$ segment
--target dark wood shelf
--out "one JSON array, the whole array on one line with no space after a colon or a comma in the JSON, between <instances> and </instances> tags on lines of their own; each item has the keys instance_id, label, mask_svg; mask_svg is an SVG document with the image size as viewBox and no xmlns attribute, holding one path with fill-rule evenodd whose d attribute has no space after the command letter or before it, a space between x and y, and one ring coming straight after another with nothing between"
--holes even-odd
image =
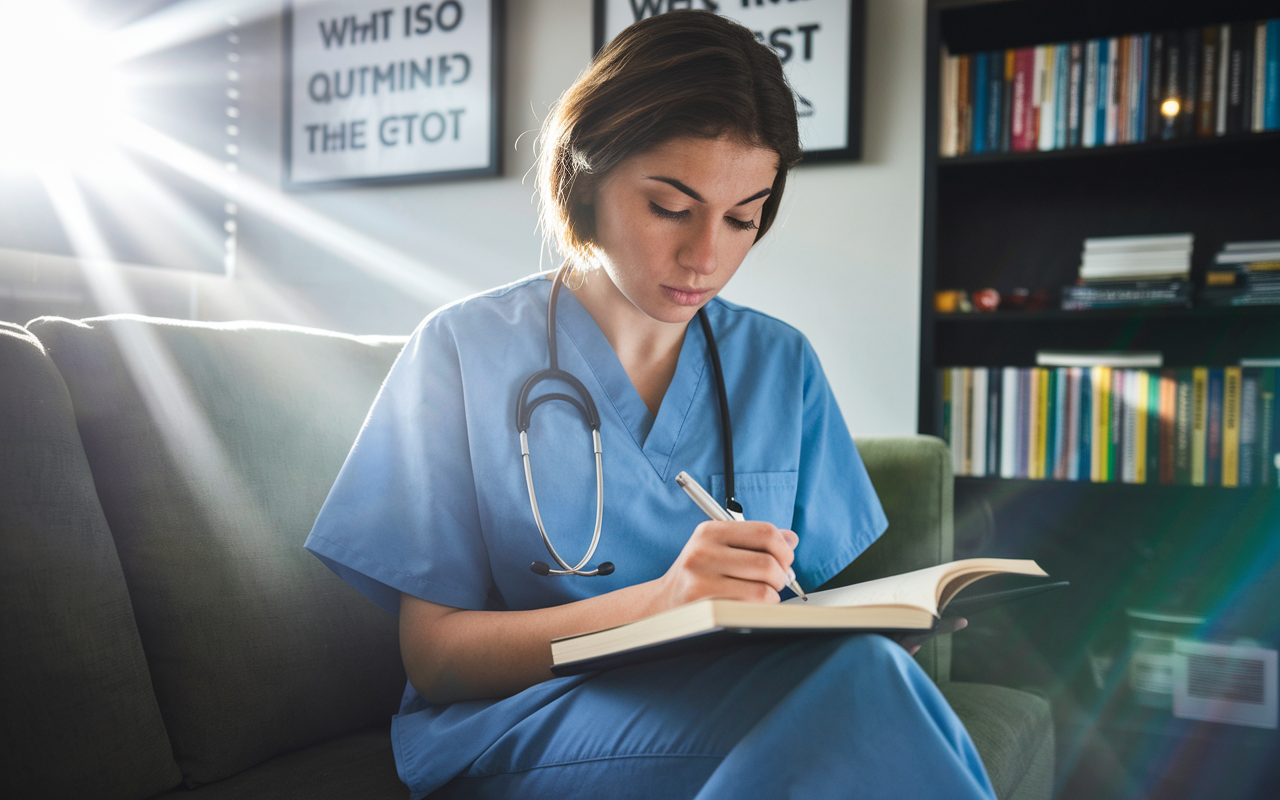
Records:
<instances>
[{"instance_id":1,"label":"dark wood shelf","mask_svg":"<svg viewBox=\"0 0 1280 800\"><path fill-rule=\"evenodd\" d=\"M1086 162L1092 161L1107 162L1114 158L1127 160L1139 156L1166 156L1175 158L1198 153L1210 153L1220 148L1230 149L1234 158L1241 148L1271 148L1280 145L1280 131L1263 131L1202 138L1182 138L1110 145L1087 148L1079 147L1040 151L1000 152L973 154L938 158L938 166L940 170L996 165L1065 161Z\"/></svg>"},{"instance_id":2,"label":"dark wood shelf","mask_svg":"<svg viewBox=\"0 0 1280 800\"><path fill-rule=\"evenodd\" d=\"M1219 319L1237 316L1280 317L1280 304L1272 305L1237 306L1157 307L1136 307L1080 310L1047 309L1035 311L1010 311L958 313L935 313L935 320L939 323L1008 323L1029 324L1065 320L1092 322L1099 320L1144 318L1169 319Z\"/></svg>"}]
</instances>

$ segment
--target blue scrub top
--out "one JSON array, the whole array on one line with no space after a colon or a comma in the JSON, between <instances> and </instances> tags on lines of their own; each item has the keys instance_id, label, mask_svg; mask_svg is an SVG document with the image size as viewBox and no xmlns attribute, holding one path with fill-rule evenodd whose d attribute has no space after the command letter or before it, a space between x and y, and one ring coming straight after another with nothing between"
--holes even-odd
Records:
<instances>
[{"instance_id":1,"label":"blue scrub top","mask_svg":"<svg viewBox=\"0 0 1280 800\"><path fill-rule=\"evenodd\" d=\"M441 605L474 610L524 610L560 605L660 577L669 569L696 526L707 518L675 483L675 474L686 470L723 503L723 458L718 402L704 334L696 322L688 324L676 371L656 417L649 412L600 328L570 291L560 292L557 326L560 367L579 377L592 395L601 414L605 501L601 542L589 566L612 560L617 570L607 577L540 577L529 570L531 561L551 562L531 513L515 420L516 394L529 375L548 366L546 315L551 281L537 275L441 308L420 325L392 368L304 546L345 580L394 615L398 614L401 591ZM801 587L818 588L863 551L887 528L885 517L811 345L796 329L759 312L715 298L706 307L721 357L733 423L736 496L748 519L765 520L799 534L794 567ZM552 543L571 565L586 553L595 524L595 472L590 433L576 409L561 401L537 407L528 437L539 508ZM432 709L409 687L400 714L425 714L423 735L430 735ZM539 705L539 692L529 690L529 704L503 702L512 725ZM534 395L565 388L544 381Z\"/></svg>"}]
</instances>

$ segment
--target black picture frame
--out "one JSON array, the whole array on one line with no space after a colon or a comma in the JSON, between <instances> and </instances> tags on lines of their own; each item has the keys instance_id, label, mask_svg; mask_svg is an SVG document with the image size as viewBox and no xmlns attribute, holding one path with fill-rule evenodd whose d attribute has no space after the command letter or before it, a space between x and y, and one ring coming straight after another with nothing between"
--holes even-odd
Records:
<instances>
[{"instance_id":1,"label":"black picture frame","mask_svg":"<svg viewBox=\"0 0 1280 800\"><path fill-rule=\"evenodd\" d=\"M822 163L861 160L863 144L863 119L866 13L865 0L847 0L849 7L849 26L846 64L848 79L848 110L846 124L846 147L804 151L801 163ZM605 44L605 33L609 26L607 18L608 6L607 0L593 0L593 54L598 54ZM730 5L730 0L703 0L703 7L713 9Z\"/></svg>"},{"instance_id":2,"label":"black picture frame","mask_svg":"<svg viewBox=\"0 0 1280 800\"><path fill-rule=\"evenodd\" d=\"M492 122L488 153L488 165L478 168L424 171L400 174L329 179L316 181L298 181L293 178L292 142L294 61L293 56L293 0L286 0L282 15L283 65L283 123L282 132L283 156L282 189L293 192L363 186L442 182L502 175L502 150L500 144L503 128L503 99L505 59L505 0L490 0L490 113Z\"/></svg>"}]
</instances>

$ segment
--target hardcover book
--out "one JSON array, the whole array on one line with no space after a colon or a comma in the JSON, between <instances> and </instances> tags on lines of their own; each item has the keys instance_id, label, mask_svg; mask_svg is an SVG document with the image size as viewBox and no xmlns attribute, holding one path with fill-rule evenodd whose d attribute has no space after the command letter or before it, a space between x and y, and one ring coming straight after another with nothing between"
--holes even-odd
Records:
<instances>
[{"instance_id":1,"label":"hardcover book","mask_svg":"<svg viewBox=\"0 0 1280 800\"><path fill-rule=\"evenodd\" d=\"M1032 560L978 558L957 561L895 576L809 594L807 603L796 597L777 605L716 599L699 600L621 626L555 639L551 643L554 674L568 675L620 666L736 642L747 642L758 638L863 631L932 631L957 593L977 580L1001 574L1047 577L1046 573Z\"/></svg>"}]
</instances>

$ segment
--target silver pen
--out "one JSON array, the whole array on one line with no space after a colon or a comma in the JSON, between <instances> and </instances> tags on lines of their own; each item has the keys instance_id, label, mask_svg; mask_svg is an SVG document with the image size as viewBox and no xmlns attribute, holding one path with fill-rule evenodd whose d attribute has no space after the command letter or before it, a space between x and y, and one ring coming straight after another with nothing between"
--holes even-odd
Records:
<instances>
[{"instance_id":1,"label":"silver pen","mask_svg":"<svg viewBox=\"0 0 1280 800\"><path fill-rule=\"evenodd\" d=\"M710 518L717 521L730 521L741 520L722 507L703 488L699 483L685 472L681 471L676 477L676 482L702 511ZM806 603L808 599L795 578L794 571L788 568L789 581L787 586Z\"/></svg>"}]
</instances>

